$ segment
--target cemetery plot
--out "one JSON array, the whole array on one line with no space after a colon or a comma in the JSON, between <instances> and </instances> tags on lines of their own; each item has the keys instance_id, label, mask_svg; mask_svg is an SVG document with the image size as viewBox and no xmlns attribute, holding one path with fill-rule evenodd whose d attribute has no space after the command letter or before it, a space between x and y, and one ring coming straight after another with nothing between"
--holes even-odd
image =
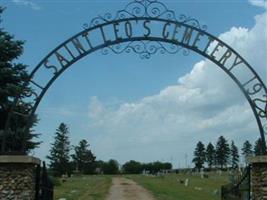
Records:
<instances>
[{"instance_id":1,"label":"cemetery plot","mask_svg":"<svg viewBox=\"0 0 267 200\"><path fill-rule=\"evenodd\" d=\"M170 174L162 176L142 175L135 175L127 176L138 183L153 193L157 200L175 200L179 199L190 200L220 200L220 191L221 185L227 184L229 179L228 174L224 172L220 175L219 173L213 173L205 174L205 177L202 178L200 174Z\"/></svg>"}]
</instances>

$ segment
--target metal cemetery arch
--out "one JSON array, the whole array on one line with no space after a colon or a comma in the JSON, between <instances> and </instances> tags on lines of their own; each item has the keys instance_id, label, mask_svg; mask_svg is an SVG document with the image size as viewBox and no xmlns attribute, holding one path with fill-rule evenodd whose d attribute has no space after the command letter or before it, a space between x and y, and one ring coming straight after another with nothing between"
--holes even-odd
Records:
<instances>
[{"instance_id":1,"label":"metal cemetery arch","mask_svg":"<svg viewBox=\"0 0 267 200\"><path fill-rule=\"evenodd\" d=\"M15 100L7 120L5 133L2 142L2 152L5 152L5 138L9 128L10 121L14 115L22 115L28 118L29 123L42 98L48 89L57 78L70 66L85 56L98 50L102 50L102 54L106 54L112 52L119 54L124 52L128 53L133 52L146 59L157 53L169 53L173 54L182 51L184 55L188 55L191 50L207 58L221 68L238 86L244 94L250 105L256 119L263 145L264 153L266 149L265 134L267 127L267 89L260 77L244 58L243 58L232 48L216 37L206 32L206 26L201 26L197 20L183 15L176 18L174 11L168 10L164 4L155 0L135 0L130 3L122 10L118 11L114 17L110 13L94 18L90 23L84 25L84 30L65 41L47 55L36 67L31 73L28 84L35 89L34 92L29 92L28 100L34 102L32 109L29 113L20 113L16 110L16 106L21 100L26 101L19 96ZM44 70L50 72L51 77L47 79L44 83L36 82L35 77ZM25 132L29 129L29 125L23 128Z\"/></svg>"}]
</instances>

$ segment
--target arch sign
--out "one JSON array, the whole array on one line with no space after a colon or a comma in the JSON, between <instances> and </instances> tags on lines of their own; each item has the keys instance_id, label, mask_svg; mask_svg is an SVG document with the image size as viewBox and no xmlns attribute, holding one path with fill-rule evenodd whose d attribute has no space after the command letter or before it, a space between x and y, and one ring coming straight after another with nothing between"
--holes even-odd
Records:
<instances>
[{"instance_id":1,"label":"arch sign","mask_svg":"<svg viewBox=\"0 0 267 200\"><path fill-rule=\"evenodd\" d=\"M164 4L155 0L135 0L130 3L122 10L120 10L113 16L109 13L95 18L88 24L84 24L82 31L65 41L48 54L36 67L32 72L28 84L35 90L28 95L27 99L35 103L29 113L19 113L16 109L15 105L22 100L19 96L14 101L14 105L10 112L6 128L6 134L9 128L9 121L16 115L20 115L28 117L29 121L35 112L42 98L48 89L57 78L69 67L77 61L89 54L99 50L105 55L112 52L116 54L125 53L136 53L143 59L151 58L155 54L163 54L167 53L174 54L180 51L187 56L191 50L203 56L213 62L225 72L238 86L244 94L250 105L256 119L262 141L264 141L263 150L266 151L265 135L267 123L267 89L260 77L248 63L232 48L216 37L206 32L207 27L202 25L195 19L181 15L177 19L174 12L168 9ZM3 139L2 151L5 151L5 139ZM28 127L24 127L26 132Z\"/></svg>"}]
</instances>

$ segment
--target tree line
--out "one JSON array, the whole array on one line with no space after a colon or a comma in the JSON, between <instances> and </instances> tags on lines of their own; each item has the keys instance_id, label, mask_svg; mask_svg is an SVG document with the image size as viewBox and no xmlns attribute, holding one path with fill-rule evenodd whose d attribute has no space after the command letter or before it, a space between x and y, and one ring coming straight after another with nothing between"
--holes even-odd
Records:
<instances>
[{"instance_id":1,"label":"tree line","mask_svg":"<svg viewBox=\"0 0 267 200\"><path fill-rule=\"evenodd\" d=\"M150 163L141 163L137 161L132 160L127 162L123 165L121 169L119 168L119 164L116 160L112 159L106 162L101 160L96 160L96 156L91 152L89 143L86 140L82 139L77 146L72 146L70 143L69 136L70 134L68 126L64 123L61 123L57 129L55 133L54 141L51 145L51 148L47 157L50 161L49 168L53 176L61 176L65 174L69 175L75 172L85 174L97 174L95 173L112 174L124 173L131 174L141 174L144 170L152 173L156 173L162 170L167 170L172 169L171 163L164 163L159 161ZM74 152L71 155L71 151Z\"/></svg>"},{"instance_id":2,"label":"tree line","mask_svg":"<svg viewBox=\"0 0 267 200\"><path fill-rule=\"evenodd\" d=\"M172 164L168 162L162 162L158 161L149 163L142 163L137 161L131 160L127 162L122 166L122 173L129 174L139 174L145 171L148 173L153 174L155 174L164 170L171 170L172 168Z\"/></svg>"},{"instance_id":3,"label":"tree line","mask_svg":"<svg viewBox=\"0 0 267 200\"><path fill-rule=\"evenodd\" d=\"M55 133L54 141L51 145L51 148L47 157L50 161L49 168L53 176L69 175L75 172L77 173L88 174L100 173L111 174L117 174L119 170L119 166L117 161L112 159L107 162L101 161L102 160L97 161L95 156L92 152L89 147L90 147L89 143L84 139L81 140L78 145L74 146L70 144L69 136L70 132L69 133L69 128L65 123L61 123L57 129ZM71 154L72 149L74 153Z\"/></svg>"},{"instance_id":4,"label":"tree line","mask_svg":"<svg viewBox=\"0 0 267 200\"><path fill-rule=\"evenodd\" d=\"M196 145L193 155L194 155L192 162L194 163L196 170L200 170L206 166L210 170L216 168L224 169L229 168L236 169L239 167L240 159L239 149L232 140L230 145L227 140L222 136L220 136L217 141L215 147L210 141L206 147L200 140ZM254 146L247 140L244 142L241 150L245 160L246 165L248 162L248 157L255 155L263 155L262 146L262 141L260 137L255 143Z\"/></svg>"}]
</instances>

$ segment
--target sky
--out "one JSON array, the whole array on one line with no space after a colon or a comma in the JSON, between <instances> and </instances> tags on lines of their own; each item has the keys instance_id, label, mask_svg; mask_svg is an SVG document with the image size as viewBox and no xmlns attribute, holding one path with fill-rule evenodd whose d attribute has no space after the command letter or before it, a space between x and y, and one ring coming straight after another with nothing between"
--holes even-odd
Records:
<instances>
[{"instance_id":1,"label":"sky","mask_svg":"<svg viewBox=\"0 0 267 200\"><path fill-rule=\"evenodd\" d=\"M71 143L75 146L82 139L88 140L90 147L98 159L107 160L111 158L118 160L121 164L131 159L143 162L161 161L170 162L177 167L184 167L191 164L193 151L197 142L202 141L207 145L209 141L216 145L217 138L221 135L225 136L228 141L234 140L240 149L244 140L249 140L253 143L260 135L252 112L244 96L239 89L227 75L215 65L192 51L187 57L179 53L173 55L161 54L152 55L151 59L142 59L134 53L117 55L113 54L102 55L100 51L87 56L73 65L59 77L46 94L38 108L37 113L40 120L35 129L37 133L41 133L39 138L43 143L32 154L44 160L49 151L56 129L62 121L69 126ZM16 39L26 40L24 54L16 61L27 64L30 71L53 49L62 42L83 29L83 24L88 22L97 15L102 15L108 12L113 13L123 8L130 1L102 0L53 0L0 0L0 4L7 8L4 13L1 28L15 35ZM267 85L267 0L224 0L220 1L202 0L185 0L167 1L161 0L168 8L175 11L176 15L183 14L197 19L200 23L208 26L208 32L218 37L239 52L253 67Z\"/></svg>"}]
</instances>

